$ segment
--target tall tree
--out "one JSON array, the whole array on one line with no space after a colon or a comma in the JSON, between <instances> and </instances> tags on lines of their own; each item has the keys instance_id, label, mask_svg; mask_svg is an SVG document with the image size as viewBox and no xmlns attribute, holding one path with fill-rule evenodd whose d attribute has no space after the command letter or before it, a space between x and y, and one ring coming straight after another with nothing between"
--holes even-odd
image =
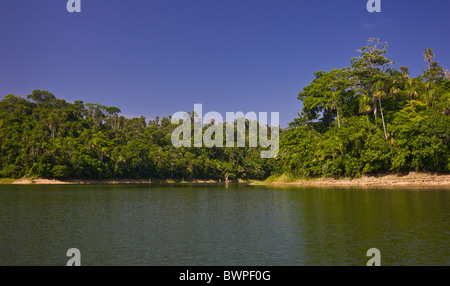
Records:
<instances>
[{"instance_id":1,"label":"tall tree","mask_svg":"<svg viewBox=\"0 0 450 286\"><path fill-rule=\"evenodd\" d=\"M356 80L358 81L357 88L362 89L372 98L374 116L376 121L378 112L377 99L374 95L374 85L388 76L386 72L390 65L394 64L394 62L384 56L387 52L388 43L381 43L379 39L372 38L368 40L368 45L361 48L359 51L361 55L352 59L352 69Z\"/></svg>"},{"instance_id":2,"label":"tall tree","mask_svg":"<svg viewBox=\"0 0 450 286\"><path fill-rule=\"evenodd\" d=\"M431 63L432 61L435 56L431 48L426 48L424 52L423 53L425 62L426 61L428 61L429 65L429 69L431 65Z\"/></svg>"}]
</instances>

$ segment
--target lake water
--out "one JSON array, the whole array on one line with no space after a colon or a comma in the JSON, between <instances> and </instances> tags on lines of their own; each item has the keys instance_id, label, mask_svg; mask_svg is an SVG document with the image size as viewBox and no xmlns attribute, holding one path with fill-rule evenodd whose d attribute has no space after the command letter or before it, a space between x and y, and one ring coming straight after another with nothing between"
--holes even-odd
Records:
<instances>
[{"instance_id":1,"label":"lake water","mask_svg":"<svg viewBox=\"0 0 450 286\"><path fill-rule=\"evenodd\" d=\"M227 188L221 185L11 185L0 185L0 265L65 265L68 259L65 254L69 248L78 248L81 252L81 265L216 265L224 266L329 265L365 265L369 258L365 255L369 248L378 248L381 252L381 265L450 265L450 189L420 189L296 188L232 185Z\"/></svg>"}]
</instances>

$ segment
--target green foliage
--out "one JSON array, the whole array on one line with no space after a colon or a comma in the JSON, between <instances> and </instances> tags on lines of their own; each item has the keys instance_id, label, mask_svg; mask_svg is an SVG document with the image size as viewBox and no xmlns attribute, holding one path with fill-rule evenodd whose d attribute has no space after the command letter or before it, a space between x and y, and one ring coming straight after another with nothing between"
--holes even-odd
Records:
<instances>
[{"instance_id":1,"label":"green foliage","mask_svg":"<svg viewBox=\"0 0 450 286\"><path fill-rule=\"evenodd\" d=\"M305 178L316 177L358 177L366 173L386 172L390 171L401 172L414 170L419 171L450 172L450 151L448 145L450 137L450 83L442 67L431 60L435 57L431 49L427 49L424 55L429 64L423 75L415 78L409 78L408 68L404 67L399 71L388 68L393 62L385 57L387 44L382 44L376 39L370 39L368 46L362 48L360 56L352 59L352 66L338 70L333 68L330 72L315 72L316 78L300 92L299 99L303 101L303 110L286 131L281 139L280 155L277 159L276 171Z\"/></svg>"},{"instance_id":2,"label":"green foliage","mask_svg":"<svg viewBox=\"0 0 450 286\"><path fill-rule=\"evenodd\" d=\"M80 102L69 103L45 91L33 91L31 95L24 97L8 95L0 102L0 178L17 178L25 176L65 179L73 178L88 179L128 178L181 179L224 179L227 174L230 180L245 179L266 179L274 168L274 161L266 159L260 159L260 148L176 148L172 146L170 137L172 132L177 126L171 124L170 116L146 122L144 117L127 119L119 115L120 108Z\"/></svg>"},{"instance_id":3,"label":"green foliage","mask_svg":"<svg viewBox=\"0 0 450 286\"><path fill-rule=\"evenodd\" d=\"M70 168L64 165L57 165L53 167L51 172L53 177L56 178L68 178L70 174Z\"/></svg>"},{"instance_id":4,"label":"green foliage","mask_svg":"<svg viewBox=\"0 0 450 286\"><path fill-rule=\"evenodd\" d=\"M358 177L363 174L380 172L429 171L446 173L450 171L450 151L448 145L450 138L450 75L433 60L435 56L430 48L423 52L428 65L421 76L410 78L407 67L401 67L399 71L389 67L394 63L386 57L387 44L371 38L368 46L361 48L359 56L352 59L349 67L316 72L314 80L300 92L298 99L303 100L303 109L286 130L282 130L279 156L274 159L260 159L261 148L174 148L171 143L171 133L177 126L172 125L170 116L148 121L143 117L129 119L119 116L119 108L77 101L69 103L46 91L36 90L26 97L7 95L0 103L0 178L17 178L25 176L66 179L71 178L100 179L115 178L194 179L252 179L274 181L291 181L300 178L333 177Z\"/></svg>"},{"instance_id":5,"label":"green foliage","mask_svg":"<svg viewBox=\"0 0 450 286\"><path fill-rule=\"evenodd\" d=\"M298 180L298 178L297 178L291 174L287 174L277 175L275 174L270 176L264 181L267 183L280 182L285 183L294 182Z\"/></svg>"}]
</instances>

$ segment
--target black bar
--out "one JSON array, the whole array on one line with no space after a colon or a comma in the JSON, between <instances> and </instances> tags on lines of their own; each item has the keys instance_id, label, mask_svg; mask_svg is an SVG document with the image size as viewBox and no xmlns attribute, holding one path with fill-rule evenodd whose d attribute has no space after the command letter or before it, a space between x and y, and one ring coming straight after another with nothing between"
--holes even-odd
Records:
<instances>
[{"instance_id":1,"label":"black bar","mask_svg":"<svg viewBox=\"0 0 450 286\"><path fill-rule=\"evenodd\" d=\"M66 282L75 283L81 285L96 283L131 284L137 281L144 281L143 285L181 285L185 284L200 285L232 285L236 283L244 285L250 284L267 285L310 285L328 283L335 285L339 283L364 285L368 283L382 285L397 280L403 284L410 282L416 282L420 280L431 278L436 279L445 278L444 273L449 268L443 267L323 267L248 267L243 266L233 267L202 266L196 267L183 266L131 267L85 267L0 267L0 274L3 279L10 278L17 284L28 283L53 282L63 286Z\"/></svg>"}]
</instances>

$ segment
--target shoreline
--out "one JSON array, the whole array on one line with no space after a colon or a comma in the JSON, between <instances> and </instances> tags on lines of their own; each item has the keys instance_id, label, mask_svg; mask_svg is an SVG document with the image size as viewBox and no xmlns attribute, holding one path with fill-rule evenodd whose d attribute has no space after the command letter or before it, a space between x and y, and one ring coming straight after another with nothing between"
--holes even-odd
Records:
<instances>
[{"instance_id":1,"label":"shoreline","mask_svg":"<svg viewBox=\"0 0 450 286\"><path fill-rule=\"evenodd\" d=\"M2 184L23 185L54 185L58 184L65 185L85 185L98 184L103 185L126 184L145 184L149 185L154 184L188 184L192 183L205 184L209 183L214 185L214 183L218 184L218 182L213 180L194 180L186 181L164 180L152 180L152 181L141 179L104 179L100 180L88 179L85 180L81 179L59 180L58 179L26 178L22 178L14 180Z\"/></svg>"},{"instance_id":2,"label":"shoreline","mask_svg":"<svg viewBox=\"0 0 450 286\"><path fill-rule=\"evenodd\" d=\"M307 180L289 181L278 181L270 182L251 180L239 180L233 183L272 186L296 186L347 187L439 187L450 187L450 174L441 174L419 173L411 172L407 175L393 174L374 176L364 176L355 179L345 178L340 179L320 178ZM142 179L117 179L95 180L85 180L77 179L63 180L35 178L23 178L19 179L0 179L0 184L6 185L10 184L15 185L92 185L98 184L103 185L130 184L225 184L225 181L220 182L213 180L191 180L187 181L165 180L152 180L152 182Z\"/></svg>"},{"instance_id":3,"label":"shoreline","mask_svg":"<svg viewBox=\"0 0 450 286\"><path fill-rule=\"evenodd\" d=\"M450 174L439 174L421 173L411 172L407 175L395 174L391 174L376 176L363 176L360 178L351 179L347 178L339 179L321 178L309 180L301 180L290 182L277 181L268 183L264 185L279 186L318 186L325 187L323 186L338 187L383 187L387 188L392 187L446 187L450 188Z\"/></svg>"},{"instance_id":4,"label":"shoreline","mask_svg":"<svg viewBox=\"0 0 450 286\"><path fill-rule=\"evenodd\" d=\"M22 178L18 179L0 179L0 185L58 185L105 185L128 184L145 184L149 185L154 184L158 185L159 184L225 184L225 181L207 180L198 179L186 180L175 180L171 179L161 180L156 180L154 179L151 181L143 179L104 179L100 180L88 179L74 179L62 180L54 179L32 178ZM258 183L262 184L262 181L250 180L243 180L239 179L238 181L230 181L230 183L250 184L254 183Z\"/></svg>"}]
</instances>

